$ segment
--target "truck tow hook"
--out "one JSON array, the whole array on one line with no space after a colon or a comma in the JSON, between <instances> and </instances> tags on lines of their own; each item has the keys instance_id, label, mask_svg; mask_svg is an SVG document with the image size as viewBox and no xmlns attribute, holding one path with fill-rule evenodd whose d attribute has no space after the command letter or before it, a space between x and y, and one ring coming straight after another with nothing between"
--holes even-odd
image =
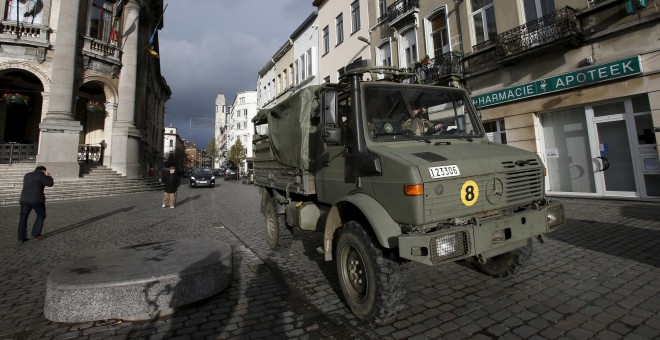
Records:
<instances>
[{"instance_id":1,"label":"truck tow hook","mask_svg":"<svg viewBox=\"0 0 660 340\"><path fill-rule=\"evenodd\" d=\"M544 244L545 241L544 240L543 235L537 235L536 237L538 242L541 244Z\"/></svg>"}]
</instances>

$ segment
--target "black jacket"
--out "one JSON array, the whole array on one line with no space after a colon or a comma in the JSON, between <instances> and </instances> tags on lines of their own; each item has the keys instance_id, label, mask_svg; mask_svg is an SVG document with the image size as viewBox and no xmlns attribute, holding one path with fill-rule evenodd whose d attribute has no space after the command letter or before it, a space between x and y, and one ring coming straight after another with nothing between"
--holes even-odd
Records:
<instances>
[{"instance_id":1,"label":"black jacket","mask_svg":"<svg viewBox=\"0 0 660 340\"><path fill-rule=\"evenodd\" d=\"M24 176L23 185L19 201L21 202L34 204L35 203L45 203L44 187L47 186L51 187L54 185L54 181L51 176L47 176L41 171L35 171L28 173Z\"/></svg>"},{"instance_id":2,"label":"black jacket","mask_svg":"<svg viewBox=\"0 0 660 340\"><path fill-rule=\"evenodd\" d=\"M168 169L168 171L163 173L162 180L165 186L164 191L168 193L175 193L180 185L180 179L176 172L172 174L170 174Z\"/></svg>"}]
</instances>

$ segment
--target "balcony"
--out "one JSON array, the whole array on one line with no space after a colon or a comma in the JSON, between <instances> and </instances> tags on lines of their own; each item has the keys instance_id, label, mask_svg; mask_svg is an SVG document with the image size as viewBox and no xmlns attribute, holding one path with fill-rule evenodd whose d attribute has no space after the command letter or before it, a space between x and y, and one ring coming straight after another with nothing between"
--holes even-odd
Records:
<instances>
[{"instance_id":1,"label":"balcony","mask_svg":"<svg viewBox=\"0 0 660 340\"><path fill-rule=\"evenodd\" d=\"M538 52L548 47L554 46L568 41L575 42L579 35L578 21L576 15L576 11L569 7L565 7L552 13L505 32L498 34L495 40L498 61L514 59L534 52Z\"/></svg>"},{"instance_id":2,"label":"balcony","mask_svg":"<svg viewBox=\"0 0 660 340\"><path fill-rule=\"evenodd\" d=\"M86 36L84 37L83 54L86 68L99 68L104 69L109 66L112 67L119 67L121 64L121 50L113 43L105 42Z\"/></svg>"},{"instance_id":3,"label":"balcony","mask_svg":"<svg viewBox=\"0 0 660 340\"><path fill-rule=\"evenodd\" d=\"M419 0L396 0L392 5L388 6L387 11L387 19L390 26L392 26L400 23L404 24L410 22L410 21L414 22L415 18L414 13L419 12Z\"/></svg>"},{"instance_id":4,"label":"balcony","mask_svg":"<svg viewBox=\"0 0 660 340\"><path fill-rule=\"evenodd\" d=\"M424 63L416 63L414 69L410 70L416 74L409 82L411 83L430 84L434 84L447 85L446 80L464 77L463 76L463 67L462 56L453 52L449 52L435 58L431 59Z\"/></svg>"},{"instance_id":5,"label":"balcony","mask_svg":"<svg viewBox=\"0 0 660 340\"><path fill-rule=\"evenodd\" d=\"M41 62L45 61L46 49L50 47L50 27L39 24L30 24L25 22L21 22L2 20L0 23L0 44L5 45L20 45L26 47L30 47L35 48L34 57ZM26 51L26 55L32 54Z\"/></svg>"}]
</instances>

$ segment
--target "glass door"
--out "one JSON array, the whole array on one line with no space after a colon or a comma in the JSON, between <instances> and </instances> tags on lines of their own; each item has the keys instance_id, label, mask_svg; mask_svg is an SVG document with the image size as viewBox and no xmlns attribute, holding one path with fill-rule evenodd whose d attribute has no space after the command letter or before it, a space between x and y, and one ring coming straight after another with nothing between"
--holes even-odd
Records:
<instances>
[{"instance_id":1,"label":"glass door","mask_svg":"<svg viewBox=\"0 0 660 340\"><path fill-rule=\"evenodd\" d=\"M594 165L594 174L598 190L603 196L634 197L638 196L637 187L637 175L634 164L630 139L628 131L628 126L625 101L587 107L587 116L592 116L593 128L591 147L592 158Z\"/></svg>"}]
</instances>

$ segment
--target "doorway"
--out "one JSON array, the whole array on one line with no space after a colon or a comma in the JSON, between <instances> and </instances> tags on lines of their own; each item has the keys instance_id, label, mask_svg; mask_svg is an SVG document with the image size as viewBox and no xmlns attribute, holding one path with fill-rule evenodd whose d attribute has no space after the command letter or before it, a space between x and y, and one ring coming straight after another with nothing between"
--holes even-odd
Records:
<instances>
[{"instance_id":1,"label":"doorway","mask_svg":"<svg viewBox=\"0 0 660 340\"><path fill-rule=\"evenodd\" d=\"M548 170L546 185L548 193L578 196L613 197L660 197L660 190L656 188L660 182L660 168L648 97L644 94L626 99L544 114L541 116L543 147L543 157Z\"/></svg>"}]
</instances>

